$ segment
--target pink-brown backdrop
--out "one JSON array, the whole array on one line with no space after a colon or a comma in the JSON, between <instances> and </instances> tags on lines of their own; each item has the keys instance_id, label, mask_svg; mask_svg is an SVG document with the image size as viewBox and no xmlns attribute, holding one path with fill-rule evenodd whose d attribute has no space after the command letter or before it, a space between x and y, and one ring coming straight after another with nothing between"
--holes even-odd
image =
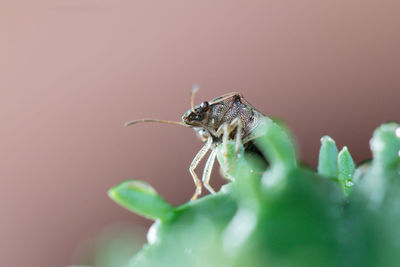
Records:
<instances>
[{"instance_id":1,"label":"pink-brown backdrop","mask_svg":"<svg viewBox=\"0 0 400 267\"><path fill-rule=\"evenodd\" d=\"M374 128L386 120L400 120L400 2L392 0L284 1L279 0L257 1L217 1L57 0L23 1L3 0L0 4L0 171L1 178L0 266L32 266L49 267L83 263L73 256L81 241L96 235L105 227L121 222L147 226L150 222L126 211L109 200L106 194L108 188L130 178L139 178L148 181L170 202L178 204L188 200L194 189L188 170L189 163L201 145L191 130L168 125L144 124L129 128L122 127L125 121L145 117L179 120L189 106L189 89L195 82L201 86L195 103L235 90L243 92L248 101L265 113L281 117L287 121L297 137L303 161L315 167L321 135L330 134L340 146L347 145L357 161L370 157L368 142ZM222 182L215 171L214 185Z\"/></svg>"}]
</instances>

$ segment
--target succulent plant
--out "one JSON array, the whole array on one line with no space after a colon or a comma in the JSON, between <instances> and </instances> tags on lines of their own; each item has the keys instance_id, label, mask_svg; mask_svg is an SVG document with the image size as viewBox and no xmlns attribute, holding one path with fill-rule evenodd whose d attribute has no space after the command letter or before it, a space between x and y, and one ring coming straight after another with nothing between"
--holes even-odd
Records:
<instances>
[{"instance_id":1,"label":"succulent plant","mask_svg":"<svg viewBox=\"0 0 400 267\"><path fill-rule=\"evenodd\" d=\"M228 141L228 161L223 160L222 147L218 147L217 157L223 172L231 181L222 187L219 192L175 207L166 202L152 187L143 181L133 180L122 183L109 191L109 196L120 205L138 214L156 221L149 230L147 236L148 241L138 253L132 257L131 266L219 266L361 266L400 266L400 165L400 125L393 122L384 124L375 131L370 143L373 156L373 160L356 167L347 146L339 152L333 139L327 136L322 138L317 172L299 163L293 140L286 126L279 122L266 118L256 130L259 137L254 142L268 162L261 157L247 152L244 147L236 154L234 142Z\"/></svg>"}]
</instances>

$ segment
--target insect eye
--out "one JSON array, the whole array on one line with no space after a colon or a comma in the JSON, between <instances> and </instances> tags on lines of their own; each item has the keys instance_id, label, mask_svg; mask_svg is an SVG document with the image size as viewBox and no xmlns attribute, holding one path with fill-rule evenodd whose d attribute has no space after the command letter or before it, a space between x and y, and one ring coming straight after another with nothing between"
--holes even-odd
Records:
<instances>
[{"instance_id":1,"label":"insect eye","mask_svg":"<svg viewBox=\"0 0 400 267\"><path fill-rule=\"evenodd\" d=\"M206 101L202 102L200 105L201 109L205 110L208 109L209 105L210 104Z\"/></svg>"},{"instance_id":2,"label":"insect eye","mask_svg":"<svg viewBox=\"0 0 400 267\"><path fill-rule=\"evenodd\" d=\"M202 112L195 114L191 114L190 119L192 121L202 121L204 119L205 115L203 112Z\"/></svg>"}]
</instances>

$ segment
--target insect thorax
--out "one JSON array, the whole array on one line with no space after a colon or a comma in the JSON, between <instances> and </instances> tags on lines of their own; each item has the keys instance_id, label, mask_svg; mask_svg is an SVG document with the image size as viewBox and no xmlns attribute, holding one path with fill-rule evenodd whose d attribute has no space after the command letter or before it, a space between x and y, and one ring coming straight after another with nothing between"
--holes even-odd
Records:
<instances>
[{"instance_id":1,"label":"insect thorax","mask_svg":"<svg viewBox=\"0 0 400 267\"><path fill-rule=\"evenodd\" d=\"M260 117L264 115L259 112L253 107L242 97L238 95L220 102L212 103L207 115L208 115L204 123L205 127L201 129L195 129L198 135L205 141L211 135L213 139L213 143L217 144L222 141L222 136L216 136L215 134L221 126L225 123L229 125L236 119L240 119L242 127L241 128L242 133L241 138L244 144L247 140L251 140L251 134L260 121ZM236 133L236 129L233 129L230 133L230 139L233 139Z\"/></svg>"}]
</instances>

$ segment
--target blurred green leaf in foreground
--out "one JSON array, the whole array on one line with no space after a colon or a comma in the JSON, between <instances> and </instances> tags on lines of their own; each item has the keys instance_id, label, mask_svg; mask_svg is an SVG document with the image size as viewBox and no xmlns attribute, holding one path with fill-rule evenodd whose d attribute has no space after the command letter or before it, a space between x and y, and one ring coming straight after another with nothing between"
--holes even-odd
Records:
<instances>
[{"instance_id":1,"label":"blurred green leaf in foreground","mask_svg":"<svg viewBox=\"0 0 400 267\"><path fill-rule=\"evenodd\" d=\"M400 190L400 128L398 123L386 123L376 130L370 143L374 159L369 163L356 167L347 146L339 152L333 139L327 136L322 138L317 172L299 164L293 139L285 126L266 118L256 130L260 137L254 141L263 156L268 159L268 164L259 156L249 153L242 147L240 153L236 155L233 141L228 144L228 166L225 166L220 146L217 157L223 171L232 181L221 188L219 192L176 207L171 206L149 185L141 181L127 181L110 190L108 195L120 205L140 215L155 220L147 235L147 242L136 255L132 255L131 266L139 267L156 266L239 266L363 266L400 266Z\"/></svg>"}]
</instances>

